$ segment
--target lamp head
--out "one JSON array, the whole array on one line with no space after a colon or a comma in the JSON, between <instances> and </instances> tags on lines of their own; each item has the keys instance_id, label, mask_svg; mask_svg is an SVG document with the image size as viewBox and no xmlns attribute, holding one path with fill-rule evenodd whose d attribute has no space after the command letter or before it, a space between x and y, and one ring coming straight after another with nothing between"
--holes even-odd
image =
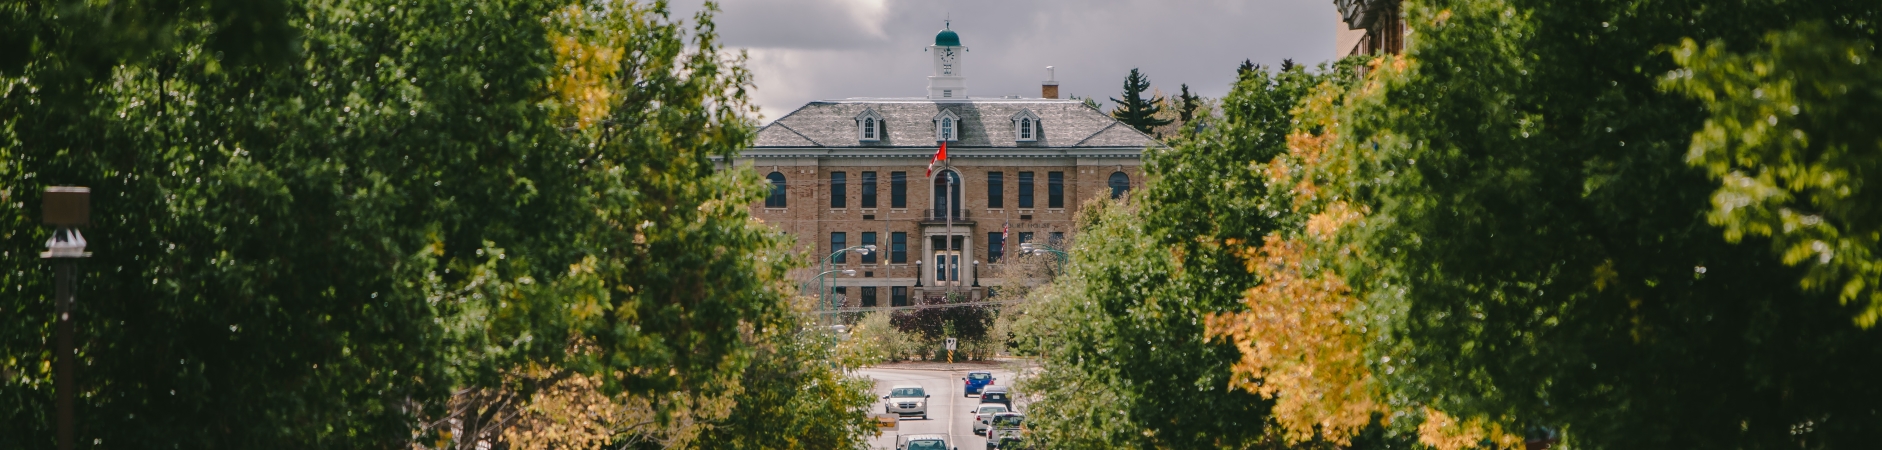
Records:
<instances>
[{"instance_id":1,"label":"lamp head","mask_svg":"<svg viewBox=\"0 0 1882 450\"><path fill-rule=\"evenodd\" d=\"M847 276L853 276L856 274L856 270L852 269L847 269L842 271L843 274Z\"/></svg>"},{"instance_id":2,"label":"lamp head","mask_svg":"<svg viewBox=\"0 0 1882 450\"><path fill-rule=\"evenodd\" d=\"M52 186L45 189L43 199L43 212L42 219L45 224L60 227L75 227L89 224L89 188L85 187L59 186Z\"/></svg>"},{"instance_id":3,"label":"lamp head","mask_svg":"<svg viewBox=\"0 0 1882 450\"><path fill-rule=\"evenodd\" d=\"M1033 250L1033 245L1030 243L1020 243L1020 247L1023 251L1027 251L1029 252Z\"/></svg>"}]
</instances>

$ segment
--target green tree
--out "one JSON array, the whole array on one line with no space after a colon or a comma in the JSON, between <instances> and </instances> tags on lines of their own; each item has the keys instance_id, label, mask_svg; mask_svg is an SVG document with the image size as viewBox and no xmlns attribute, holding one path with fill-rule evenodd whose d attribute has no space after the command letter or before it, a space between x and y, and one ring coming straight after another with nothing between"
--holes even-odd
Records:
<instances>
[{"instance_id":1,"label":"green tree","mask_svg":"<svg viewBox=\"0 0 1882 450\"><path fill-rule=\"evenodd\" d=\"M1203 317L1241 310L1242 293L1262 282L1245 268L1243 245L1300 220L1288 213L1287 195L1273 195L1256 163L1286 152L1295 104L1315 85L1354 77L1350 64L1342 68L1323 67L1318 74L1300 69L1279 73L1258 69L1242 74L1206 132L1172 141L1172 147L1146 150L1147 184L1122 203L1104 200L1086 204L1078 220L1079 239L1072 249L1067 271L1025 305L1024 317L1016 323L1022 345L1036 341L1043 358L1041 375L1027 379L1020 390L1044 396L1030 416L1040 437L1056 448L1207 448L1286 447L1269 418L1271 403L1252 392L1235 389L1231 368L1240 359L1234 344L1206 337ZM1357 445L1367 448L1391 447L1383 427L1371 427ZM1311 448L1332 443L1315 441L1301 446Z\"/></svg>"},{"instance_id":2,"label":"green tree","mask_svg":"<svg viewBox=\"0 0 1882 450\"><path fill-rule=\"evenodd\" d=\"M1110 113L1112 117L1145 133L1150 133L1153 128L1169 124L1170 119L1161 119L1153 117L1163 109L1160 105L1164 100L1161 96L1143 97L1151 87L1151 81L1134 67L1124 82L1123 100L1111 97L1111 101L1118 104Z\"/></svg>"},{"instance_id":3,"label":"green tree","mask_svg":"<svg viewBox=\"0 0 1882 450\"><path fill-rule=\"evenodd\" d=\"M1181 90L1178 99L1180 118L1178 123L1186 125L1191 123L1197 109L1202 106L1201 98L1191 94L1186 83L1181 85Z\"/></svg>"},{"instance_id":4,"label":"green tree","mask_svg":"<svg viewBox=\"0 0 1882 450\"><path fill-rule=\"evenodd\" d=\"M1874 41L1837 37L1822 23L1811 23L1768 33L1762 46L1752 52L1734 53L1717 41L1702 47L1691 39L1683 41L1673 55L1683 68L1665 85L1699 100L1711 111L1703 128L1694 135L1687 161L1721 182L1713 197L1709 221L1724 228L1727 241L1740 242L1747 236L1768 237L1784 264L1806 266L1802 287L1836 293L1841 301L1865 308L1855 319L1862 327L1872 327L1882 314L1882 233L1882 191L1865 187L1882 178L1882 134L1873 125L1882 119L1882 67L1874 62Z\"/></svg>"},{"instance_id":5,"label":"green tree","mask_svg":"<svg viewBox=\"0 0 1882 450\"><path fill-rule=\"evenodd\" d=\"M540 391L573 379L595 382L561 392L597 392L616 406L645 409L652 425L609 424L608 442L685 442L713 421L736 419L740 393L766 393L778 387L742 380L770 337L793 329L784 280L786 243L744 211L761 191L749 173L714 169L751 140L749 78L738 58L719 49L708 10L691 25L668 18L664 3L457 0L419 4L389 0L345 3L288 2L282 19L297 36L283 64L245 64L216 45L228 15L185 1L182 15L165 15L168 6L123 5L125 16L166 19L175 38L143 50L38 44L0 88L0 185L11 205L0 210L1 271L0 320L0 434L24 447L50 447L50 356L42 341L51 323L50 276L34 255L49 233L33 220L43 185L92 186L94 225L85 230L95 256L81 263L79 435L109 445L211 448L379 448L502 442L501 416L516 417ZM40 43L82 35L94 20L30 6L14 10ZM117 55L100 72L74 72L68 67L87 52ZM454 419L464 431L443 442Z\"/></svg>"},{"instance_id":6,"label":"green tree","mask_svg":"<svg viewBox=\"0 0 1882 450\"><path fill-rule=\"evenodd\" d=\"M1882 337L1850 322L1862 309L1833 301L1837 294L1799 289L1807 269L1779 264L1781 254L1752 233L1741 244L1728 241L1707 219L1718 183L1685 161L1708 114L1705 104L1660 87L1678 69L1668 50L1685 39L1751 49L1765 33L1816 20L1834 37L1874 41L1879 10L1872 2L1621 2L1513 0L1456 0L1406 4L1408 21L1419 33L1405 57L1378 57L1367 80L1339 103L1333 119L1302 137L1331 140L1325 147L1301 146L1289 163L1271 171L1296 184L1294 197L1348 208L1306 228L1328 237L1329 250L1301 267L1332 269L1359 300L1344 318L1373 337L1366 357L1395 408L1428 407L1466 423L1483 423L1503 436L1539 424L1564 430L1575 447L1837 448L1873 442L1882 425L1869 411L1882 392L1872 381Z\"/></svg>"}]
</instances>

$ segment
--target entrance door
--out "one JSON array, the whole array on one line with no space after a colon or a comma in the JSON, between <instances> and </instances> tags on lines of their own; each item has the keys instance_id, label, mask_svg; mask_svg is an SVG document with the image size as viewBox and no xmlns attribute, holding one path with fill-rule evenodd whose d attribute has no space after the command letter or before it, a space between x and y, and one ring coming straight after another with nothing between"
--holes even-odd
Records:
<instances>
[{"instance_id":1,"label":"entrance door","mask_svg":"<svg viewBox=\"0 0 1882 450\"><path fill-rule=\"evenodd\" d=\"M960 269L961 251L936 251L934 257L935 277L936 285L960 285L961 278Z\"/></svg>"}]
</instances>

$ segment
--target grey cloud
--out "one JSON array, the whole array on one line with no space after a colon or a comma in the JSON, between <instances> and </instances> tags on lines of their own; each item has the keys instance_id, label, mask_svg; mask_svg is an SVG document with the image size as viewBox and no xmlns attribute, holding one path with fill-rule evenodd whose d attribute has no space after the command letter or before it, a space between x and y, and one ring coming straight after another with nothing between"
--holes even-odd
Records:
<instances>
[{"instance_id":1,"label":"grey cloud","mask_svg":"<svg viewBox=\"0 0 1882 450\"><path fill-rule=\"evenodd\" d=\"M1062 93L1105 99L1119 94L1123 78L1132 68L1141 68L1161 91L1173 92L1186 82L1194 92L1211 97L1225 95L1241 60L1250 59L1259 64L1277 65L1286 57L1308 65L1331 59L1336 19L1331 0L1208 1L1099 0L1081 1L971 0L936 2L881 0L831 0L785 1L733 0L721 3L720 30L728 47L749 49L757 89L754 96L768 118L775 118L811 100L853 97L912 97L924 95L931 57L924 51L947 16L969 50L965 62L971 96L1037 95L1047 65L1056 66ZM696 2L675 5L689 15Z\"/></svg>"}]
</instances>

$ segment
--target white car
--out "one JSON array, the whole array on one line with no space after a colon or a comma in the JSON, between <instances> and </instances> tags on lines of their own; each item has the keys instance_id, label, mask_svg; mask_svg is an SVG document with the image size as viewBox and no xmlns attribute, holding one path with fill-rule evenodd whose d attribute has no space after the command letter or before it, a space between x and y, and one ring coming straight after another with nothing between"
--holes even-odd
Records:
<instances>
[{"instance_id":1,"label":"white car","mask_svg":"<svg viewBox=\"0 0 1882 450\"><path fill-rule=\"evenodd\" d=\"M943 434L917 434L913 435L897 435L897 450L957 450L959 449L951 448L946 443L947 436Z\"/></svg>"},{"instance_id":2,"label":"white car","mask_svg":"<svg viewBox=\"0 0 1882 450\"><path fill-rule=\"evenodd\" d=\"M973 410L968 411L974 415L975 419L972 427L974 434L979 435L989 428L990 420L993 415L999 413L1010 412L1006 405L994 403L984 403L979 405Z\"/></svg>"},{"instance_id":3,"label":"white car","mask_svg":"<svg viewBox=\"0 0 1882 450\"><path fill-rule=\"evenodd\" d=\"M885 413L904 416L913 415L920 415L924 420L928 418L927 400L929 396L920 385L897 385L892 387L889 395L882 397L885 401L884 408Z\"/></svg>"}]
</instances>

